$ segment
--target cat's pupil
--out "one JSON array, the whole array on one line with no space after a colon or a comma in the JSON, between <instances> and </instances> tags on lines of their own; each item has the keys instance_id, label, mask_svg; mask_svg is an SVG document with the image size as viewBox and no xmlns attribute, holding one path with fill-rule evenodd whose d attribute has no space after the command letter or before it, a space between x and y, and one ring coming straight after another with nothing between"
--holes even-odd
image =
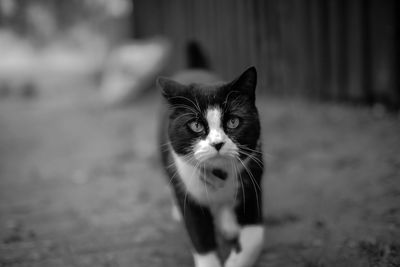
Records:
<instances>
[{"instance_id":1,"label":"cat's pupil","mask_svg":"<svg viewBox=\"0 0 400 267\"><path fill-rule=\"evenodd\" d=\"M200 122L196 121L193 121L189 123L189 128L194 132L198 133L203 131L204 127Z\"/></svg>"},{"instance_id":2,"label":"cat's pupil","mask_svg":"<svg viewBox=\"0 0 400 267\"><path fill-rule=\"evenodd\" d=\"M233 129L238 127L239 123L239 119L235 117L234 118L230 118L227 123L227 127Z\"/></svg>"}]
</instances>

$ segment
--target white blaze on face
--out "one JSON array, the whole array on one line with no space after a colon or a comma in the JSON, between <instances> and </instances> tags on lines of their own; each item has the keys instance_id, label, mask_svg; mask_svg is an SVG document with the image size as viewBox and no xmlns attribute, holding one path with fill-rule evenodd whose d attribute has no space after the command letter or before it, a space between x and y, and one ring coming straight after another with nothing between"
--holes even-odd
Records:
<instances>
[{"instance_id":1,"label":"white blaze on face","mask_svg":"<svg viewBox=\"0 0 400 267\"><path fill-rule=\"evenodd\" d=\"M238 153L238 148L224 131L223 128L222 113L219 108L209 108L204 116L207 121L208 134L205 138L198 141L194 144L193 151L193 156L195 163L191 160L186 159L177 155L176 153L172 153L179 175L187 191L200 203L207 205L214 205L214 203L234 203L235 195L237 191L238 182L234 182L235 177L234 170L240 171L240 166L234 167L236 160L232 160ZM224 181L211 174L213 169L218 169L226 172L227 177ZM213 144L221 142L225 144L218 151ZM227 232L235 232L228 229Z\"/></svg>"},{"instance_id":2,"label":"white blaze on face","mask_svg":"<svg viewBox=\"0 0 400 267\"><path fill-rule=\"evenodd\" d=\"M196 159L200 161L204 161L214 156L216 156L219 152L221 156L228 155L232 156L237 154L237 147L232 141L226 134L223 129L222 120L222 113L221 109L215 107L207 110L205 117L207 121L209 132L207 136L204 140L200 140L194 147L194 155ZM219 143L223 143L223 145L218 152L213 145Z\"/></svg>"},{"instance_id":3,"label":"white blaze on face","mask_svg":"<svg viewBox=\"0 0 400 267\"><path fill-rule=\"evenodd\" d=\"M209 128L209 133L206 139L210 145L213 144L224 142L227 136L225 134L221 126L221 110L216 108L210 110L208 110L206 116Z\"/></svg>"}]
</instances>

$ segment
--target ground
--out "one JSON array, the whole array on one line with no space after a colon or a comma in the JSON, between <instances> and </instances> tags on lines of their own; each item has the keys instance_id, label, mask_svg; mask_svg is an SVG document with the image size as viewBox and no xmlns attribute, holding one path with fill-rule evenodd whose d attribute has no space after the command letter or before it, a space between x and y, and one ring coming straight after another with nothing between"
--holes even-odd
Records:
<instances>
[{"instance_id":1,"label":"ground","mask_svg":"<svg viewBox=\"0 0 400 267\"><path fill-rule=\"evenodd\" d=\"M156 133L159 99L155 92L147 95L128 107L105 107L92 85L81 85L71 90L68 86L50 91L43 90L29 99L14 97L0 97L0 266L144 266L193 266L189 242L181 225L172 219L170 209L170 193L159 164L156 146ZM257 100L260 111L267 168L263 183L266 236L264 249L257 266L305 266L400 266L400 205L400 120L395 115L372 112L370 108L326 103L320 104L298 100L279 100L262 96Z\"/></svg>"}]
</instances>

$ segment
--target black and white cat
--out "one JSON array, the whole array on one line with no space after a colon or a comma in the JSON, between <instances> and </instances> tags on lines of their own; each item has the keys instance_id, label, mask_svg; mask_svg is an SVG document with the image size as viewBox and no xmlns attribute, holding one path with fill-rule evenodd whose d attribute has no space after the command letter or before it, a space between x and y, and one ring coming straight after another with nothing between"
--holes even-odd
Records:
<instances>
[{"instance_id":1,"label":"black and white cat","mask_svg":"<svg viewBox=\"0 0 400 267\"><path fill-rule=\"evenodd\" d=\"M176 204L183 220L193 246L194 259L196 267L232 267L253 266L262 250L264 234L262 222L262 199L261 180L263 172L263 162L261 149L259 116L255 103L255 92L257 80L256 68L251 67L232 82L223 82L212 73L205 70L188 70L176 75L173 79L159 78L157 82L166 101L160 134L160 145L163 164L174 192ZM221 234L225 239L235 244L227 260L222 265L217 253L216 233Z\"/></svg>"}]
</instances>

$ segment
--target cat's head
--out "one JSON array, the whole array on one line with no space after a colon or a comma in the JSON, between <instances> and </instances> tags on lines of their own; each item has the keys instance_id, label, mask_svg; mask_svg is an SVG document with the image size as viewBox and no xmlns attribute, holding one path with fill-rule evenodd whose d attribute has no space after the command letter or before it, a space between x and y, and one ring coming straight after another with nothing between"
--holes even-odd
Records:
<instances>
[{"instance_id":1,"label":"cat's head","mask_svg":"<svg viewBox=\"0 0 400 267\"><path fill-rule=\"evenodd\" d=\"M255 92L257 81L257 73L255 67L250 67L237 78L230 82L210 85L202 84L191 84L185 85L166 78L158 78L158 84L169 106L169 118L168 135L172 148L176 154L186 159L193 164L216 161L221 158L229 159L246 158L246 155L256 148L260 133L260 127L257 109L255 105Z\"/></svg>"}]
</instances>

